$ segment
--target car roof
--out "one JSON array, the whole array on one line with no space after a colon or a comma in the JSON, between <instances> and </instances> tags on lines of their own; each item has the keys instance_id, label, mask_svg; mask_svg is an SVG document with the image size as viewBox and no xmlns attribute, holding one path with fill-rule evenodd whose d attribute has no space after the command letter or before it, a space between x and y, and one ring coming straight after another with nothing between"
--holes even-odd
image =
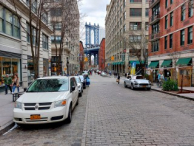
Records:
<instances>
[{"instance_id":1,"label":"car roof","mask_svg":"<svg viewBox=\"0 0 194 146\"><path fill-rule=\"evenodd\" d=\"M37 78L40 79L68 79L72 77L62 76L46 76L48 77Z\"/></svg>"}]
</instances>

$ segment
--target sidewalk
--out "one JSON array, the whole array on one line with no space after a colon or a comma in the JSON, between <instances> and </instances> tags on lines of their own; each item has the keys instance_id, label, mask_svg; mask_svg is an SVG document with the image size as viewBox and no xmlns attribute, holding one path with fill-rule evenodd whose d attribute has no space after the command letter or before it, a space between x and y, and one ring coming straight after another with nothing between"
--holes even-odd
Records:
<instances>
[{"instance_id":1,"label":"sidewalk","mask_svg":"<svg viewBox=\"0 0 194 146\"><path fill-rule=\"evenodd\" d=\"M12 93L11 95L10 90L6 96L4 93L5 92L0 92L0 135L1 135L9 129L14 125L13 120L13 110L15 102L12 101ZM20 91L23 91L22 87L21 89L20 87Z\"/></svg>"},{"instance_id":2,"label":"sidewalk","mask_svg":"<svg viewBox=\"0 0 194 146\"><path fill-rule=\"evenodd\" d=\"M163 91L161 87L160 89L157 85L154 84L152 87L152 90L164 93L176 96L187 99L192 100L194 100L194 93L188 93L178 94L168 91ZM187 90L194 91L194 87L185 87L182 89Z\"/></svg>"}]
</instances>

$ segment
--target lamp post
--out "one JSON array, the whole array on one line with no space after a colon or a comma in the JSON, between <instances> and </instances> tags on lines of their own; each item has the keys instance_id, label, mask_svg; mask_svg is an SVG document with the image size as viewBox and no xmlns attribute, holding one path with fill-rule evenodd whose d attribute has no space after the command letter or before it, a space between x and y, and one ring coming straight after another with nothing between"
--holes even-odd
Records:
<instances>
[{"instance_id":1,"label":"lamp post","mask_svg":"<svg viewBox=\"0 0 194 146\"><path fill-rule=\"evenodd\" d=\"M69 61L67 56L67 65L66 63L67 69L67 75L69 75Z\"/></svg>"}]
</instances>

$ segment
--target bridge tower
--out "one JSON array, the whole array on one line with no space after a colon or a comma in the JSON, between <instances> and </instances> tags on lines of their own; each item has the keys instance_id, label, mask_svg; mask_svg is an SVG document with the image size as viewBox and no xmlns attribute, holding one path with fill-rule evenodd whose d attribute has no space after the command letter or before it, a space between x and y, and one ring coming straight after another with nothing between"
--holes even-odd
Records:
<instances>
[{"instance_id":1,"label":"bridge tower","mask_svg":"<svg viewBox=\"0 0 194 146\"><path fill-rule=\"evenodd\" d=\"M94 22L94 25L91 25L91 23L87 24L87 21L85 25L86 37L86 41L85 46L86 48L90 48L94 46L99 45L99 25L96 25ZM91 43L91 33L92 29L94 32L94 44Z\"/></svg>"}]
</instances>

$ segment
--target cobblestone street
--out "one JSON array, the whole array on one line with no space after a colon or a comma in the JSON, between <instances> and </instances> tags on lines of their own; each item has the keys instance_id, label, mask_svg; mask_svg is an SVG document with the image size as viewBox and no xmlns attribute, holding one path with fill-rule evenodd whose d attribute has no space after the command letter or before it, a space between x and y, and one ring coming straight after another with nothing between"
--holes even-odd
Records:
<instances>
[{"instance_id":1,"label":"cobblestone street","mask_svg":"<svg viewBox=\"0 0 194 146\"><path fill-rule=\"evenodd\" d=\"M136 146L141 145L174 146L194 146L194 102L169 95L164 94L153 91L149 91L137 90L134 91L123 87L123 83L118 85L113 78L103 78L95 75L95 80L92 76L92 84L88 93L87 121L86 134L86 145L94 145L98 146L103 145L110 145L108 146L117 145L132 145Z\"/></svg>"},{"instance_id":2,"label":"cobblestone street","mask_svg":"<svg viewBox=\"0 0 194 146\"><path fill-rule=\"evenodd\" d=\"M121 79L121 84L117 84L115 78L103 77L94 74L91 78L91 86L85 90L83 95L79 100L79 104L75 109L73 113L72 124L57 124L33 126L26 128L18 127L4 136L0 136L0 146L77 146L84 145L91 146L125 146L183 146L194 146L194 102L188 100L165 94L153 91L137 90L132 90L123 86L123 79Z\"/></svg>"}]
</instances>

